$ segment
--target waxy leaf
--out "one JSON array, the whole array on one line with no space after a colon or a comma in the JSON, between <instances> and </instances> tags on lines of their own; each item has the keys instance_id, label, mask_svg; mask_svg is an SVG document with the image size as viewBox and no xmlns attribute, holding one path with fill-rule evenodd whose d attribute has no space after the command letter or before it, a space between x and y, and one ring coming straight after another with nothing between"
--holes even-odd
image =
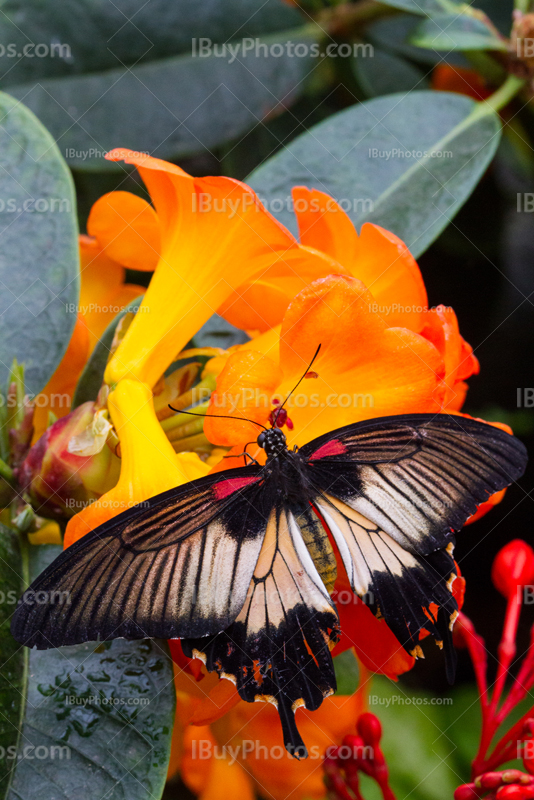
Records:
<instances>
[{"instance_id":1,"label":"waxy leaf","mask_svg":"<svg viewBox=\"0 0 534 800\"><path fill-rule=\"evenodd\" d=\"M444 13L448 12L453 13L461 13L462 9L462 4L455 3L448 0L380 0L383 4L404 10L414 14L430 16L434 14Z\"/></svg>"},{"instance_id":2,"label":"waxy leaf","mask_svg":"<svg viewBox=\"0 0 534 800\"><path fill-rule=\"evenodd\" d=\"M366 28L367 38L376 46L424 64L434 65L443 64L445 60L443 53L437 50L418 47L411 43L411 38L421 22L420 18L410 14L398 14L393 16L377 20ZM462 66L469 67L469 63L463 54L459 52L451 51L446 58L446 63Z\"/></svg>"},{"instance_id":3,"label":"waxy leaf","mask_svg":"<svg viewBox=\"0 0 534 800\"><path fill-rule=\"evenodd\" d=\"M0 384L4 386L14 357L25 366L26 389L31 396L41 391L58 365L67 347L76 319L75 311L79 293L79 264L75 199L71 175L51 136L24 105L5 94L0 94L0 233L2 244L0 259Z\"/></svg>"},{"instance_id":4,"label":"waxy leaf","mask_svg":"<svg viewBox=\"0 0 534 800\"><path fill-rule=\"evenodd\" d=\"M93 643L42 651L24 649L28 661L25 711L19 735L16 755L11 761L10 788L5 778L0 793L1 800L81 800L100 800L104 798L126 798L130 800L154 800L162 795L167 771L175 703L172 664L165 644L147 640L133 642L119 639L106 643ZM29 545L29 580L36 577L61 550L58 546ZM68 597L57 596L54 602L64 602L68 606Z\"/></svg>"},{"instance_id":5,"label":"waxy leaf","mask_svg":"<svg viewBox=\"0 0 534 800\"><path fill-rule=\"evenodd\" d=\"M405 92L413 90L422 90L428 88L428 81L421 69L405 59L375 47L373 58L359 58L354 60L354 72L361 87L368 97L375 97L398 92Z\"/></svg>"},{"instance_id":6,"label":"waxy leaf","mask_svg":"<svg viewBox=\"0 0 534 800\"><path fill-rule=\"evenodd\" d=\"M349 215L358 229L368 220L396 233L417 257L433 242L467 199L484 173L494 154L500 138L501 127L498 115L485 104L479 104L467 97L451 93L422 91L403 95L396 94L371 100L335 114L299 137L252 173L248 181L274 214L296 234L296 224L290 203L291 187L303 185L331 194Z\"/></svg>"},{"instance_id":7,"label":"waxy leaf","mask_svg":"<svg viewBox=\"0 0 534 800\"><path fill-rule=\"evenodd\" d=\"M50 77L66 77L144 63L191 52L192 40L201 38L219 43L238 38L249 38L299 26L302 22L302 15L281 0L267 0L258 6L257 0L154 0L118 0L99 2L88 0L11 0L3 3L0 18L0 76L5 87Z\"/></svg>"},{"instance_id":8,"label":"waxy leaf","mask_svg":"<svg viewBox=\"0 0 534 800\"><path fill-rule=\"evenodd\" d=\"M45 79L12 87L10 92L29 106L60 143L62 152L72 167L87 169L124 169L122 165L104 160L104 154L117 145L161 158L177 158L212 149L239 137L270 116L279 113L294 102L304 89L306 78L316 64L311 50L321 32L317 26L307 26L255 39L232 41L223 53L221 44L216 53L196 43L194 53L91 74ZM299 47L308 55L296 58L293 50Z\"/></svg>"},{"instance_id":9,"label":"waxy leaf","mask_svg":"<svg viewBox=\"0 0 534 800\"><path fill-rule=\"evenodd\" d=\"M0 799L4 800L9 787L14 757L17 750L24 703L24 690L26 661L24 650L13 638L10 633L10 620L24 587L23 572L23 563L18 532L0 523L0 708Z\"/></svg>"},{"instance_id":10,"label":"waxy leaf","mask_svg":"<svg viewBox=\"0 0 534 800\"><path fill-rule=\"evenodd\" d=\"M433 16L420 24L412 35L410 41L416 46L440 51L463 50L507 50L506 42L493 33L483 20L468 16L453 13Z\"/></svg>"}]
</instances>

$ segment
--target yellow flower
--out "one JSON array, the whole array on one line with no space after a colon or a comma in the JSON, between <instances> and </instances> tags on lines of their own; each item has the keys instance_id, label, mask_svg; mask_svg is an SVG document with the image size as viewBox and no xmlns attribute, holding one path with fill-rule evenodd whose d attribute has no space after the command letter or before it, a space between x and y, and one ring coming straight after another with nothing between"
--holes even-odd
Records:
<instances>
[{"instance_id":1,"label":"yellow flower","mask_svg":"<svg viewBox=\"0 0 534 800\"><path fill-rule=\"evenodd\" d=\"M120 441L121 466L119 482L108 492L85 508L68 522L65 537L65 548L102 523L130 507L166 490L203 476L209 471L209 467L202 462L196 454L190 453L176 454L165 435L155 414L151 389L145 384L129 379L123 379L109 396L108 405L110 414Z\"/></svg>"}]
</instances>

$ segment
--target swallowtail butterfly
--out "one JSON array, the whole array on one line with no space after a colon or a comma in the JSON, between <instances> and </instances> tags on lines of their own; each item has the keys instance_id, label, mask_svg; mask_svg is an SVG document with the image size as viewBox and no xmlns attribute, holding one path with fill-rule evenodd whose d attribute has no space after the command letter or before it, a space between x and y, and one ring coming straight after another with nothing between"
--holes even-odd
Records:
<instances>
[{"instance_id":1,"label":"swallowtail butterfly","mask_svg":"<svg viewBox=\"0 0 534 800\"><path fill-rule=\"evenodd\" d=\"M337 688L330 649L340 634L337 610L330 596L336 573L335 543L355 594L371 598L370 609L384 620L408 652L417 652L420 631L425 628L445 649L449 676L454 675L454 654L450 632L458 610L451 588L457 570L452 556L453 535L484 500L520 477L526 465L526 451L521 441L493 426L467 418L443 414L412 414L361 421L328 433L290 452L283 431L275 426L260 433L256 443L266 452L266 461L209 475L161 494L112 518L67 549L36 579L14 613L11 630L18 642L41 649L114 638L180 638L186 655L203 659L207 669L233 681L244 701L266 700L277 706L286 747L295 757L306 757L306 748L295 723L295 711L302 706L314 710ZM69 592L70 605L31 603L32 593Z\"/></svg>"}]
</instances>

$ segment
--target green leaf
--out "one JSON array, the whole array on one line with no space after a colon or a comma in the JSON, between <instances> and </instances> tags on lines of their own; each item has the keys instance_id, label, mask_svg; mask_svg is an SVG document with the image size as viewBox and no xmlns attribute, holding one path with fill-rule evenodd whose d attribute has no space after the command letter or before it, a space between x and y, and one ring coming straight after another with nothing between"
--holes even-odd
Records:
<instances>
[{"instance_id":1,"label":"green leaf","mask_svg":"<svg viewBox=\"0 0 534 800\"><path fill-rule=\"evenodd\" d=\"M410 39L420 22L419 18L410 14L399 14L394 16L378 20L367 27L366 34L370 41L376 46L421 63L435 65L444 63L443 53L433 50L417 47L410 43ZM469 67L469 63L463 54L454 51L447 55L446 62L453 65Z\"/></svg>"},{"instance_id":2,"label":"green leaf","mask_svg":"<svg viewBox=\"0 0 534 800\"><path fill-rule=\"evenodd\" d=\"M369 695L369 710L378 716L383 725L383 737L381 745L388 764L393 792L398 797L409 797L413 800L440 800L453 796L454 791L461 782L457 775L451 758L456 746L452 737L443 732L447 727L442 716L443 702L450 702L450 697L438 698L428 693L416 692L411 688L391 682L384 678L374 678Z\"/></svg>"},{"instance_id":3,"label":"green leaf","mask_svg":"<svg viewBox=\"0 0 534 800\"><path fill-rule=\"evenodd\" d=\"M51 77L70 76L134 65L191 51L192 39L203 37L219 44L235 38L254 37L302 25L302 14L280 0L268 0L259 6L256 0L149 0L117 0L113 2L96 2L92 0L11 0L3 3L0 19L0 44L5 48L0 59L0 74L5 86ZM27 51L23 48L30 43L35 45Z\"/></svg>"},{"instance_id":4,"label":"green leaf","mask_svg":"<svg viewBox=\"0 0 534 800\"><path fill-rule=\"evenodd\" d=\"M399 236L417 258L433 242L467 199L490 163L499 141L501 129L499 116L484 104L479 104L467 97L451 93L423 91L377 98L344 110L312 128L252 173L248 181L279 219L296 233L296 222L288 201L293 185L304 185L331 194L347 212L358 229L367 221L379 224Z\"/></svg>"},{"instance_id":5,"label":"green leaf","mask_svg":"<svg viewBox=\"0 0 534 800\"><path fill-rule=\"evenodd\" d=\"M25 662L25 651L10 635L10 621L17 602L24 588L22 559L18 532L0 523L0 663L2 667L0 671L0 798L4 800L9 787L9 775L13 762L13 755L16 751L18 744L20 725L23 708L23 697Z\"/></svg>"},{"instance_id":6,"label":"green leaf","mask_svg":"<svg viewBox=\"0 0 534 800\"><path fill-rule=\"evenodd\" d=\"M375 47L373 58L361 58L355 59L353 64L355 75L362 89L368 97L380 96L397 92L405 92L413 90L422 90L428 88L428 82L422 70L404 59Z\"/></svg>"},{"instance_id":7,"label":"green leaf","mask_svg":"<svg viewBox=\"0 0 534 800\"><path fill-rule=\"evenodd\" d=\"M337 656L333 660L337 686L337 693L341 695L351 695L357 690L359 683L359 671L357 659L353 650L349 649Z\"/></svg>"},{"instance_id":8,"label":"green leaf","mask_svg":"<svg viewBox=\"0 0 534 800\"><path fill-rule=\"evenodd\" d=\"M220 347L226 349L238 344L242 344L250 339L245 332L237 328L215 313L201 328L195 335L191 342L191 347L196 347L200 348L209 347Z\"/></svg>"},{"instance_id":9,"label":"green leaf","mask_svg":"<svg viewBox=\"0 0 534 800\"><path fill-rule=\"evenodd\" d=\"M0 300L0 386L4 386L14 357L25 366L26 389L31 396L38 393L45 385L59 363L67 347L76 319L76 313L69 313L69 305L76 307L79 291L79 264L75 199L71 176L51 136L27 108L6 94L0 93L0 159L2 190L0 201L0 235L3 243L0 261L0 280L2 284Z\"/></svg>"},{"instance_id":10,"label":"green leaf","mask_svg":"<svg viewBox=\"0 0 534 800\"><path fill-rule=\"evenodd\" d=\"M26 707L17 755L13 762L12 784L6 800L55 800L60 797L64 800L100 800L104 797L134 800L154 800L162 795L167 771L175 704L172 664L165 644L149 640L131 642L120 639L105 643L93 643L42 651L30 650ZM30 579L34 578L62 549L56 546L29 546Z\"/></svg>"},{"instance_id":11,"label":"green leaf","mask_svg":"<svg viewBox=\"0 0 534 800\"><path fill-rule=\"evenodd\" d=\"M316 63L310 49L321 32L317 26L307 26L257 39L232 43L240 52L220 57L212 53L205 57L190 54L94 74L41 80L12 87L10 92L29 106L61 145L62 152L73 167L87 169L123 169L123 166L104 161L104 153L117 146L143 152L162 158L178 158L214 148L241 136L263 120L291 105L304 90L305 79ZM308 53L307 57L295 57L290 53L300 45Z\"/></svg>"},{"instance_id":12,"label":"green leaf","mask_svg":"<svg viewBox=\"0 0 534 800\"><path fill-rule=\"evenodd\" d=\"M499 50L503 52L507 50L506 42L497 37L483 20L468 16L453 13L437 15L421 23L412 34L410 41L416 46L439 51L444 50Z\"/></svg>"},{"instance_id":13,"label":"green leaf","mask_svg":"<svg viewBox=\"0 0 534 800\"><path fill-rule=\"evenodd\" d=\"M446 12L452 12L461 13L462 5L445 0L380 0L383 4L404 10L411 13L425 16L429 16Z\"/></svg>"},{"instance_id":14,"label":"green leaf","mask_svg":"<svg viewBox=\"0 0 534 800\"><path fill-rule=\"evenodd\" d=\"M101 336L81 374L74 393L72 404L73 409L86 402L95 400L102 385L105 370L109 356L116 328L120 320L128 313L137 309L143 298L142 294L120 311L108 326Z\"/></svg>"}]
</instances>

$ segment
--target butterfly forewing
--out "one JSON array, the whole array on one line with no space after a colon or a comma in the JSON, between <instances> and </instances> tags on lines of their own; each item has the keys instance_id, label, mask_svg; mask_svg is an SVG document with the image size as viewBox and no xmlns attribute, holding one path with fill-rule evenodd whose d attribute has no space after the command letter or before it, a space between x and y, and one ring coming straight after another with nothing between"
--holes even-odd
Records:
<instances>
[{"instance_id":1,"label":"butterfly forewing","mask_svg":"<svg viewBox=\"0 0 534 800\"><path fill-rule=\"evenodd\" d=\"M133 639L151 637L164 638L203 635L220 631L234 620L243 605L262 543L269 514L262 489L262 478L257 468L232 470L231 477L211 476L167 492L123 513L86 535L57 558L32 585L15 612L11 630L18 641L41 648L121 637ZM50 602L34 602L35 596L52 598ZM53 597L64 597L63 604L52 602Z\"/></svg>"},{"instance_id":2,"label":"butterfly forewing","mask_svg":"<svg viewBox=\"0 0 534 800\"><path fill-rule=\"evenodd\" d=\"M421 414L366 421L337 430L305 445L299 452L308 459L310 479L317 491L335 496L376 524L406 550L424 555L447 546L452 531L459 530L471 514L493 493L509 485L523 473L526 462L526 450L520 441L498 428L467 418L449 415L427 415Z\"/></svg>"}]
</instances>

